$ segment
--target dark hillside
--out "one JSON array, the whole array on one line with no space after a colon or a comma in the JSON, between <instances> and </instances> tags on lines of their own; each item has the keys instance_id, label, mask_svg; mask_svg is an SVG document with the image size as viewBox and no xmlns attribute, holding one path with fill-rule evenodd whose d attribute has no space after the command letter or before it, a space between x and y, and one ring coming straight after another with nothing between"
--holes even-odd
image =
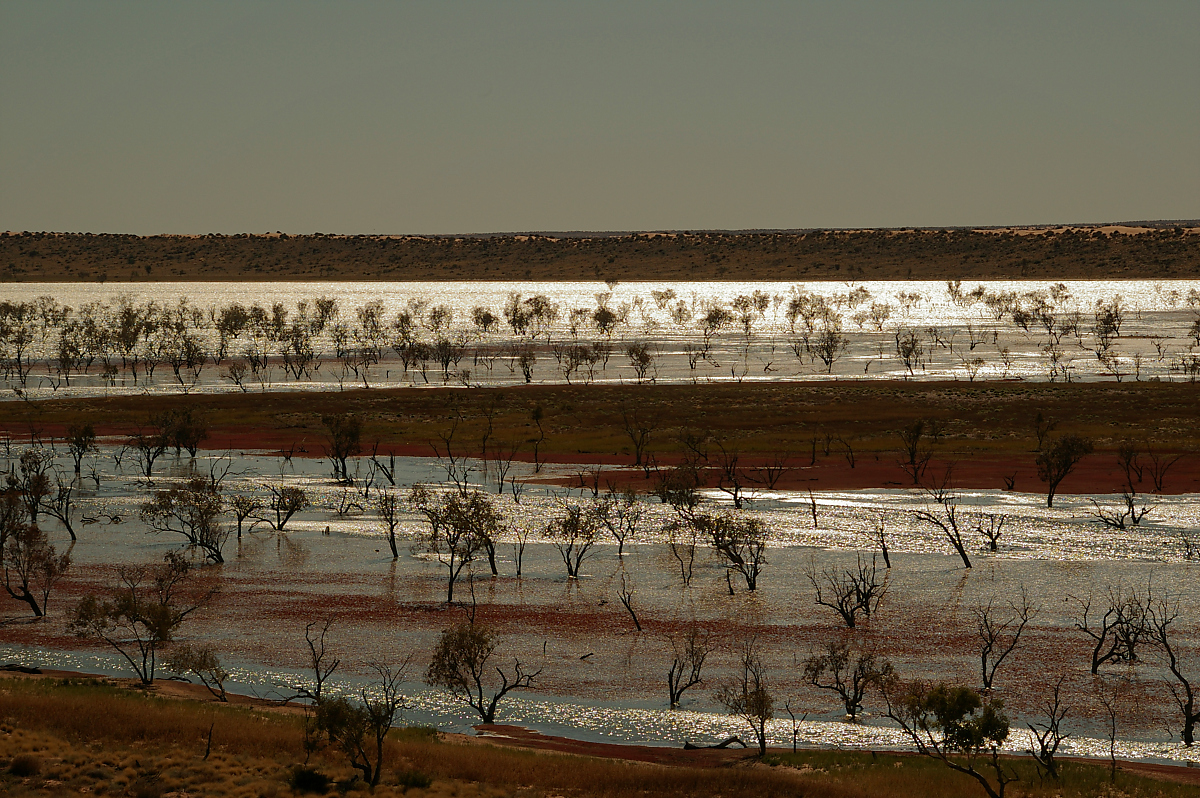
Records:
<instances>
[{"instance_id":1,"label":"dark hillside","mask_svg":"<svg viewBox=\"0 0 1200 798\"><path fill-rule=\"evenodd\" d=\"M455 237L288 235L140 236L109 234L0 233L0 281L344 280L741 280L1191 278L1200 277L1200 228L1163 226L1134 228L1094 227L1035 230L971 230L849 231L579 235L506 235Z\"/></svg>"}]
</instances>

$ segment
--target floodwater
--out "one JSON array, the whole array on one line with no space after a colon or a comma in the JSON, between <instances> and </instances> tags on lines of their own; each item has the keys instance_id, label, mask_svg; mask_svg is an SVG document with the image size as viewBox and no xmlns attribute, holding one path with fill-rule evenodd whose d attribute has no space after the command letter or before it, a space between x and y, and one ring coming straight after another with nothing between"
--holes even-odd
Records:
<instances>
[{"instance_id":1,"label":"floodwater","mask_svg":"<svg viewBox=\"0 0 1200 798\"><path fill-rule=\"evenodd\" d=\"M1039 612L995 682L1014 720L1011 749L1026 746L1025 723L1039 720L1045 694L1061 674L1072 709L1064 754L1102 756L1107 749L1096 694L1127 682L1139 699L1121 711L1118 755L1164 761L1194 758L1167 730L1178 730L1161 663L1149 651L1139 665L1104 668L1098 681L1088 674L1088 640L1075 628L1080 602L1118 585L1181 602L1179 637L1186 665L1196 673L1200 635L1195 619L1200 565L1186 556L1200 519L1200 495L1149 497L1151 511L1138 527L1115 531L1096 522L1093 503L1112 505L1114 496L1063 496L1048 510L1041 495L982 491L961 493L959 507L974 567L967 571L937 530L914 515L928 501L913 490L871 490L815 493L816 523L808 493L766 492L753 496L744 512L764 519L772 535L759 590L749 594L734 580L731 596L720 563L702 546L690 587L683 587L663 530L670 508L646 501L639 530L620 558L611 540L596 545L578 580L568 580L558 551L544 533L545 521L567 502L588 501L581 493L530 482L517 503L510 494L494 498L506 520L531 532L517 579L512 533L500 545L497 578L479 561L456 595L466 599L473 584L481 618L497 630L505 666L513 656L542 671L532 692L511 694L501 705L499 721L578 738L663 745L710 741L750 731L718 710L712 691L733 673L736 653L748 638L756 640L780 705L770 728L772 745L791 745L793 729L784 701L802 718L795 732L801 745L854 748L906 747L884 718L878 696L868 697L864 723L844 723L833 695L803 684L799 662L826 642L848 635L828 609L816 605L805 571L848 567L873 549L867 533L882 520L892 559L885 602L853 640L891 659L902 676L979 681L972 611L989 601L1002 608L1025 592ZM461 610L440 608L445 595L444 567L420 549L421 519L406 511L400 557L393 562L379 521L355 489L333 484L324 461L291 461L247 452L226 463L215 455L167 462L155 484L227 464L226 491L265 496L267 484L295 485L309 492L315 506L296 517L280 535L260 529L226 545L226 565L205 569L222 584L218 598L184 630L189 639L212 643L232 670L235 690L276 697L303 680L304 624L336 613L330 641L343 661L332 688L352 692L369 689L368 661L398 661L412 652L406 721L466 732L474 722L468 709L420 680L439 630L463 618ZM118 469L110 448L95 457L102 483L82 488L73 567L44 622L26 625L15 603L4 605L0 660L103 673L123 672L116 655L64 635L65 615L78 596L112 582L114 565L155 561L183 539L149 532L136 515L148 492L127 460ZM686 694L682 710L665 709L665 675L671 651L669 637L694 623L709 631L714 643L703 684ZM446 475L431 458L398 458L395 489L402 497L413 482L437 484ZM1001 514L1006 520L996 553L987 551L974 523ZM616 595L624 576L646 630L638 634ZM716 492L706 497L713 510L728 509L727 497ZM47 524L56 545L66 546L65 532ZM472 479L486 489L485 475L477 470Z\"/></svg>"},{"instance_id":2,"label":"floodwater","mask_svg":"<svg viewBox=\"0 0 1200 798\"><path fill-rule=\"evenodd\" d=\"M16 377L8 382L32 395L88 395L126 391L326 389L358 385L497 385L525 383L518 349L528 344L533 357L529 379L535 382L730 381L862 379L1196 380L1200 369L1193 352L1200 343L1200 281L987 281L956 286L932 281L878 281L845 283L621 283L610 286L600 282L270 283L6 284L0 294L8 302L28 302L47 295L78 312L92 302L97 318L110 317L123 298L137 306L152 301L161 309L177 308L182 296L205 317L231 303L284 306L291 321L311 317L318 297L336 299L338 314L311 340L315 369L292 379L279 361L287 343L244 332L229 343L228 359L179 377L162 364L151 378L122 371L102 378L101 361L124 362L111 347L86 372L64 380L54 364L60 335L56 326L32 324L29 352L36 364L22 386ZM401 311L412 316L414 340L451 342L461 349L453 363L404 364L393 346L393 321ZM382 302L381 360L364 365L353 363L360 309L374 301ZM526 310L531 296L544 295L546 312L521 333L506 323L504 309L514 295ZM271 359L267 367L234 384L228 364L256 353ZM159 362L172 343L149 331L134 349ZM814 344L832 322L843 337L827 363ZM193 332L212 355L218 338L210 319ZM640 378L627 351L631 344L645 344L649 357ZM473 321L475 308L487 309L497 321L485 331ZM347 346L338 347L331 332L338 323L345 326ZM729 311L719 325L705 327L713 309ZM571 359L569 346L586 345L588 357ZM602 328L595 320L602 306L613 314ZM1015 312L1031 314L1014 323ZM819 305L823 312L804 316Z\"/></svg>"}]
</instances>

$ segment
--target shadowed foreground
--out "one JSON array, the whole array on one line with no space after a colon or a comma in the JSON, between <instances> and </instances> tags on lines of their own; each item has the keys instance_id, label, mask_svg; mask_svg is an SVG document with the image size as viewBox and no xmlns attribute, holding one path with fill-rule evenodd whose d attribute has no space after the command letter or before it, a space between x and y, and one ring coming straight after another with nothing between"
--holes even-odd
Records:
<instances>
[{"instance_id":1,"label":"shadowed foreground","mask_svg":"<svg viewBox=\"0 0 1200 798\"><path fill-rule=\"evenodd\" d=\"M89 679L33 679L18 677L0 681L0 792L16 796L90 793L159 798L170 794L196 796L272 796L296 794L288 779L305 757L300 716L261 706L219 706L205 702L164 698ZM697 764L659 765L582 755L565 755L482 743L473 738L443 738L426 729L395 729L387 743L385 775L376 795L517 796L802 795L811 796L952 796L977 794L976 785L936 763L921 758L844 752L770 752L764 765L751 757L722 755ZM1022 779L1013 793L1034 796L1200 796L1200 787L1119 771L1112 786L1106 766L1066 762L1061 783L1041 783L1029 762L1015 762ZM311 756L309 766L336 780L327 791L365 791L341 756L327 748ZM1177 770L1164 777L1187 778L1191 773Z\"/></svg>"}]
</instances>

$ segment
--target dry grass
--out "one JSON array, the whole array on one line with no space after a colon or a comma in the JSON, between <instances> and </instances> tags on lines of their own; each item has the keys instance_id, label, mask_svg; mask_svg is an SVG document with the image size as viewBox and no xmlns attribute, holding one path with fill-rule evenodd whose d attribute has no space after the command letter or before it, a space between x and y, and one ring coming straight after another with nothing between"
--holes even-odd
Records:
<instances>
[{"instance_id":1,"label":"dry grass","mask_svg":"<svg viewBox=\"0 0 1200 798\"><path fill-rule=\"evenodd\" d=\"M284 796L293 794L287 778L302 757L298 718L271 712L154 697L93 682L5 679L0 687L0 792L16 796L125 795L141 798L217 796ZM723 768L671 767L442 741L424 729L396 730L389 745L389 766L377 795L443 796L461 798L492 796L765 796L798 795L833 798L982 795L975 784L933 762L921 758L835 752L772 755L769 766L747 759ZM1067 764L1063 784L1040 784L1027 763L1018 763L1023 779L1012 794L1031 796L1161 796L1171 798L1200 795L1200 788L1156 781L1121 773L1114 788L1107 781L1107 770L1101 766ZM351 782L351 770L336 756L328 752L309 763L335 779L334 789L363 793L365 787ZM213 751L206 761L203 757L209 726L213 728Z\"/></svg>"},{"instance_id":2,"label":"dry grass","mask_svg":"<svg viewBox=\"0 0 1200 798\"><path fill-rule=\"evenodd\" d=\"M1054 434L1070 431L1094 437L1102 448L1114 448L1121 439L1150 440L1170 449L1200 447L1200 427L1195 426L1195 385L1180 383L995 383L877 382L824 383L525 386L464 390L451 388L398 388L326 392L153 396L45 400L35 404L0 402L0 430L27 437L31 425L50 435L61 434L68 424L92 421L100 434L129 434L155 412L187 405L205 413L213 431L205 445L220 448L243 437L287 444L306 442L310 455L318 455L326 433L320 418L327 413L355 412L365 417L364 440L382 438L385 446L408 445L432 455L429 442L461 412L457 441L464 451L477 448L486 408L496 402L493 440L528 439L538 434L529 414L537 406L544 408L547 439L542 452L626 457L631 443L624 429L623 406L659 422L651 437L650 449L670 455L684 451L677 436L682 429L710 430L749 453L791 451L807 459L813 435L852 436L862 452L895 451L900 445L899 430L919 418L937 418L944 423L942 450L956 454L1030 454L1036 445L1033 418L1039 411L1060 423Z\"/></svg>"}]
</instances>

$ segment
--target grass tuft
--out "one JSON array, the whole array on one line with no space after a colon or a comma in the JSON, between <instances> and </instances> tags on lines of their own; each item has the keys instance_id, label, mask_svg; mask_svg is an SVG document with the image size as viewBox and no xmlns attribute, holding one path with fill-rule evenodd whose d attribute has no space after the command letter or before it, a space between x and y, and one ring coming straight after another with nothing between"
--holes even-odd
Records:
<instances>
[{"instance_id":1,"label":"grass tuft","mask_svg":"<svg viewBox=\"0 0 1200 798\"><path fill-rule=\"evenodd\" d=\"M41 772L42 766L42 762L41 758L33 754L21 754L14 757L11 761L8 770L14 776L21 778L25 778L35 776Z\"/></svg>"},{"instance_id":2,"label":"grass tuft","mask_svg":"<svg viewBox=\"0 0 1200 798\"><path fill-rule=\"evenodd\" d=\"M397 783L406 793L408 789L428 789L432 783L432 778L420 770L412 769L409 769L398 772L397 776Z\"/></svg>"}]
</instances>

